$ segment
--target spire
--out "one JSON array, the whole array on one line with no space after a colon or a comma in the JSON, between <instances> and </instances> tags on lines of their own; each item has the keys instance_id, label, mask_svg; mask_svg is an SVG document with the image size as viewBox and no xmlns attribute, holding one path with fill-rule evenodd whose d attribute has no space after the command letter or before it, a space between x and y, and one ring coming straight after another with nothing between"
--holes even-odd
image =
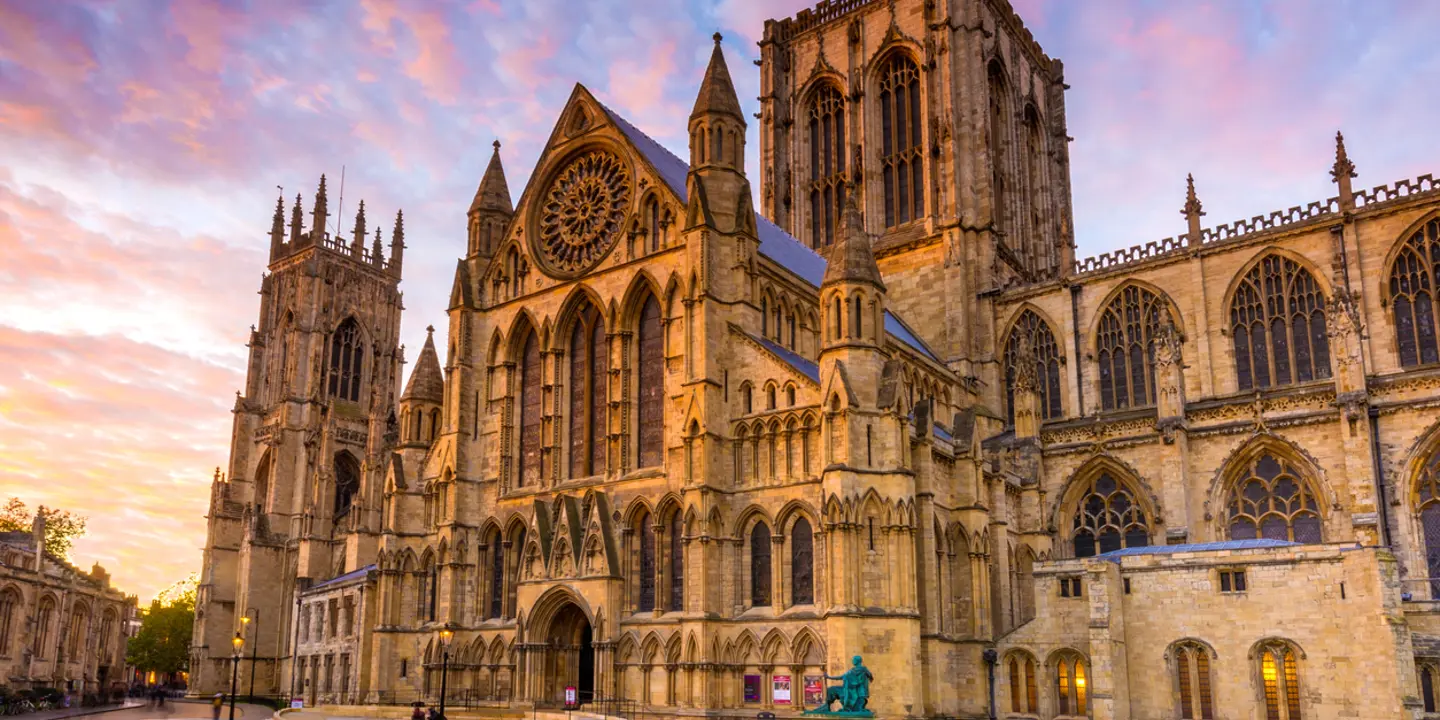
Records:
<instances>
[{"instance_id":1,"label":"spire","mask_svg":"<svg viewBox=\"0 0 1440 720\"><path fill-rule=\"evenodd\" d=\"M272 226L270 232L271 245L270 252L270 258L272 262L277 259L281 251L285 238L283 193L277 197L277 202L272 219Z\"/></svg>"},{"instance_id":2,"label":"spire","mask_svg":"<svg viewBox=\"0 0 1440 720\"><path fill-rule=\"evenodd\" d=\"M364 243L367 236L366 223L364 211L364 200L360 199L352 237L352 254L356 257L360 257L364 248Z\"/></svg>"},{"instance_id":3,"label":"spire","mask_svg":"<svg viewBox=\"0 0 1440 720\"><path fill-rule=\"evenodd\" d=\"M852 183L847 189L846 202L842 218L843 231L836 244L829 252L828 263L822 282L822 287L844 282L862 282L871 284L884 291L885 287L873 254L869 237L865 231L855 199L855 189Z\"/></svg>"},{"instance_id":4,"label":"spire","mask_svg":"<svg viewBox=\"0 0 1440 720\"><path fill-rule=\"evenodd\" d=\"M1330 174L1333 182L1337 183L1340 204L1342 210L1350 210L1354 208L1353 192L1350 180L1357 176L1355 165L1348 157L1342 133L1337 130L1336 137L1336 158Z\"/></svg>"},{"instance_id":5,"label":"spire","mask_svg":"<svg viewBox=\"0 0 1440 720\"><path fill-rule=\"evenodd\" d=\"M384 259L382 241L382 236L383 228L377 227L375 231L371 254L371 262L378 267L383 265Z\"/></svg>"},{"instance_id":6,"label":"spire","mask_svg":"<svg viewBox=\"0 0 1440 720\"><path fill-rule=\"evenodd\" d=\"M412 373L401 397L401 401L410 400L432 402L437 404L444 403L444 378L433 341L434 326L427 326L427 338L417 361L416 368Z\"/></svg>"},{"instance_id":7,"label":"spire","mask_svg":"<svg viewBox=\"0 0 1440 720\"><path fill-rule=\"evenodd\" d=\"M498 139L493 142L493 152L476 192L468 212L472 214L480 210L494 210L513 214L513 208L499 152L502 145Z\"/></svg>"},{"instance_id":8,"label":"spire","mask_svg":"<svg viewBox=\"0 0 1440 720\"><path fill-rule=\"evenodd\" d=\"M326 178L322 173L319 184L312 214L312 240L323 240L328 216L326 188Z\"/></svg>"},{"instance_id":9,"label":"spire","mask_svg":"<svg viewBox=\"0 0 1440 720\"><path fill-rule=\"evenodd\" d=\"M1197 197L1193 178L1193 174L1187 174L1187 188L1186 201L1181 212L1187 218L1188 228L1188 240L1191 245L1198 245L1201 241L1201 228L1199 218L1204 215L1201 203Z\"/></svg>"},{"instance_id":10,"label":"spire","mask_svg":"<svg viewBox=\"0 0 1440 720\"><path fill-rule=\"evenodd\" d=\"M405 247L404 240L403 217L403 210L397 210L397 213L391 240L391 254L390 269L394 274L399 275L401 271L403 262L403 251Z\"/></svg>"},{"instance_id":11,"label":"spire","mask_svg":"<svg viewBox=\"0 0 1440 720\"><path fill-rule=\"evenodd\" d=\"M729 114L744 126L745 120L726 64L721 46L722 35L717 32L713 36L715 45L690 118L692 121L700 116L710 114Z\"/></svg>"},{"instance_id":12,"label":"spire","mask_svg":"<svg viewBox=\"0 0 1440 720\"><path fill-rule=\"evenodd\" d=\"M302 206L301 194L297 193L291 216L290 225L290 242L294 244L300 241L303 231Z\"/></svg>"}]
</instances>

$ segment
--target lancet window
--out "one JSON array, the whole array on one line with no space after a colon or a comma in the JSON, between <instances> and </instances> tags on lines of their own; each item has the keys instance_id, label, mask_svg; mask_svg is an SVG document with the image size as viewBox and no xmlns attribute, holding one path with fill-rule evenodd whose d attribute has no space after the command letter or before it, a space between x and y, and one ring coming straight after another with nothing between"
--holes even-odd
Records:
<instances>
[{"instance_id":1,"label":"lancet window","mask_svg":"<svg viewBox=\"0 0 1440 720\"><path fill-rule=\"evenodd\" d=\"M670 592L668 607L669 611L684 611L685 566L682 519L680 512L677 510L671 514L669 525L667 529Z\"/></svg>"},{"instance_id":2,"label":"lancet window","mask_svg":"<svg viewBox=\"0 0 1440 720\"><path fill-rule=\"evenodd\" d=\"M346 452L341 452L336 454L334 463L335 485L333 517L338 518L348 513L360 486L360 470L352 455Z\"/></svg>"},{"instance_id":3,"label":"lancet window","mask_svg":"<svg viewBox=\"0 0 1440 720\"><path fill-rule=\"evenodd\" d=\"M755 524L750 534L750 581L750 605L755 606L769 605L771 601L771 564L772 550L771 533L769 527L762 522Z\"/></svg>"},{"instance_id":4,"label":"lancet window","mask_svg":"<svg viewBox=\"0 0 1440 720\"><path fill-rule=\"evenodd\" d=\"M1214 716L1212 693L1212 683L1209 648L1195 642L1185 642L1176 646L1173 655L1180 714L1181 720L1213 720Z\"/></svg>"},{"instance_id":5,"label":"lancet window","mask_svg":"<svg viewBox=\"0 0 1440 720\"><path fill-rule=\"evenodd\" d=\"M1431 599L1440 599L1440 453L1432 453L1421 470L1417 479L1415 506L1418 512L1420 531L1424 542L1427 575L1430 579Z\"/></svg>"},{"instance_id":6,"label":"lancet window","mask_svg":"<svg viewBox=\"0 0 1440 720\"><path fill-rule=\"evenodd\" d=\"M638 321L638 399L636 414L639 439L638 446L639 467L652 467L661 465L663 440L664 351L660 305L653 295L647 298L641 308Z\"/></svg>"},{"instance_id":7,"label":"lancet window","mask_svg":"<svg viewBox=\"0 0 1440 720\"><path fill-rule=\"evenodd\" d=\"M527 332L520 355L519 441L520 469L517 487L523 487L538 484L541 478L542 454L541 418L542 408L542 362L538 335L532 330Z\"/></svg>"},{"instance_id":8,"label":"lancet window","mask_svg":"<svg viewBox=\"0 0 1440 720\"><path fill-rule=\"evenodd\" d=\"M1262 538L1307 543L1322 543L1322 528L1317 501L1304 476L1291 464L1265 451L1243 466L1229 494L1227 505L1229 534L1232 539Z\"/></svg>"},{"instance_id":9,"label":"lancet window","mask_svg":"<svg viewBox=\"0 0 1440 720\"><path fill-rule=\"evenodd\" d=\"M654 527L649 514L643 512L636 522L638 526L636 534L639 540L639 570L637 604L637 611L653 611L656 606L655 580L656 572L656 555Z\"/></svg>"},{"instance_id":10,"label":"lancet window","mask_svg":"<svg viewBox=\"0 0 1440 720\"><path fill-rule=\"evenodd\" d=\"M813 532L810 524L806 518L802 517L795 521L791 534L791 605L813 604L814 600L814 587Z\"/></svg>"},{"instance_id":11,"label":"lancet window","mask_svg":"<svg viewBox=\"0 0 1440 720\"><path fill-rule=\"evenodd\" d=\"M1086 664L1083 658L1072 652L1066 652L1059 657L1056 664L1056 685L1055 685L1058 715L1063 716L1085 716L1088 712L1088 694Z\"/></svg>"},{"instance_id":12,"label":"lancet window","mask_svg":"<svg viewBox=\"0 0 1440 720\"><path fill-rule=\"evenodd\" d=\"M328 389L330 397L351 402L359 402L364 350L364 342L357 323L352 317L343 321L332 335L329 359L329 372Z\"/></svg>"},{"instance_id":13,"label":"lancet window","mask_svg":"<svg viewBox=\"0 0 1440 720\"><path fill-rule=\"evenodd\" d=\"M573 479L603 473L606 469L606 420L609 359L603 318L593 305L586 303L586 307L579 312L571 331L569 354L569 401L570 474Z\"/></svg>"},{"instance_id":14,"label":"lancet window","mask_svg":"<svg viewBox=\"0 0 1440 720\"><path fill-rule=\"evenodd\" d=\"M1263 258L1241 280L1232 299L1230 309L1230 327L1235 357L1238 387L1242 390L1262 389L1327 378L1331 375L1325 312L1325 297L1312 274L1293 259L1273 254Z\"/></svg>"},{"instance_id":15,"label":"lancet window","mask_svg":"<svg viewBox=\"0 0 1440 720\"><path fill-rule=\"evenodd\" d=\"M1103 408L1108 410L1147 406L1155 403L1154 343L1168 311L1164 300L1145 288L1132 285L1125 287L1101 312L1096 341L1096 356L1099 367L1100 392Z\"/></svg>"},{"instance_id":16,"label":"lancet window","mask_svg":"<svg viewBox=\"0 0 1440 720\"><path fill-rule=\"evenodd\" d=\"M1440 217L1427 222L1404 242L1393 262L1389 278L1389 299L1393 307L1397 348L1402 366L1407 367L1440 362L1440 352L1437 348L1436 289L1440 287Z\"/></svg>"},{"instance_id":17,"label":"lancet window","mask_svg":"<svg viewBox=\"0 0 1440 720\"><path fill-rule=\"evenodd\" d=\"M1302 720L1300 686L1296 654L1292 646L1287 643L1277 641L1264 644L1260 650L1260 680L1263 691L1266 720Z\"/></svg>"},{"instance_id":18,"label":"lancet window","mask_svg":"<svg viewBox=\"0 0 1440 720\"><path fill-rule=\"evenodd\" d=\"M1036 678L1036 663L1032 657L1018 655L1012 655L1008 663L1010 711L1013 713L1038 714L1038 696Z\"/></svg>"},{"instance_id":19,"label":"lancet window","mask_svg":"<svg viewBox=\"0 0 1440 720\"><path fill-rule=\"evenodd\" d=\"M9 655L11 644L15 636L16 618L21 604L19 594L12 589L0 593L0 655Z\"/></svg>"},{"instance_id":20,"label":"lancet window","mask_svg":"<svg viewBox=\"0 0 1440 720\"><path fill-rule=\"evenodd\" d=\"M885 227L894 227L922 217L924 213L922 127L920 96L920 73L915 63L902 52L894 52L886 59L881 70L879 92L881 143L881 161L884 190Z\"/></svg>"},{"instance_id":21,"label":"lancet window","mask_svg":"<svg viewBox=\"0 0 1440 720\"><path fill-rule=\"evenodd\" d=\"M845 100L840 91L834 85L824 84L814 92L809 108L810 179L811 245L817 248L831 245L835 240L836 229L840 222L844 203L846 172Z\"/></svg>"}]
</instances>

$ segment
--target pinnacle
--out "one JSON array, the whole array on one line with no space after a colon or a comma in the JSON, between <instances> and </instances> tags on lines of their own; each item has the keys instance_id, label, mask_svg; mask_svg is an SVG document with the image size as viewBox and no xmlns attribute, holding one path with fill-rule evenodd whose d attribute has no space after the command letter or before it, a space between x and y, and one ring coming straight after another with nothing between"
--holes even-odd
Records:
<instances>
[{"instance_id":1,"label":"pinnacle","mask_svg":"<svg viewBox=\"0 0 1440 720\"><path fill-rule=\"evenodd\" d=\"M417 361L416 367L409 379L401 399L406 400L410 399L441 403L444 397L444 377L438 359L433 337L434 330L433 326L427 326L427 337Z\"/></svg>"},{"instance_id":2,"label":"pinnacle","mask_svg":"<svg viewBox=\"0 0 1440 720\"><path fill-rule=\"evenodd\" d=\"M705 75L700 87L691 116L692 120L701 115L708 114L728 114L739 120L743 126L745 121L724 56L721 44L722 37L718 32L714 34L715 45Z\"/></svg>"},{"instance_id":3,"label":"pinnacle","mask_svg":"<svg viewBox=\"0 0 1440 720\"><path fill-rule=\"evenodd\" d=\"M498 139L493 142L493 152L476 192L468 212L472 213L481 210L491 210L512 213L513 208L503 167L499 153L501 144Z\"/></svg>"},{"instance_id":4,"label":"pinnacle","mask_svg":"<svg viewBox=\"0 0 1440 720\"><path fill-rule=\"evenodd\" d=\"M855 189L852 185L847 191L846 202L842 218L842 231L837 243L830 251L822 286L843 282L866 282L881 288L885 287L872 251L870 239L864 228L855 198Z\"/></svg>"},{"instance_id":5,"label":"pinnacle","mask_svg":"<svg viewBox=\"0 0 1440 720\"><path fill-rule=\"evenodd\" d=\"M1340 181L1342 177L1353 178L1357 176L1354 163L1349 158L1344 142L1343 134L1337 130L1336 137L1336 158L1331 171L1332 180L1336 182Z\"/></svg>"},{"instance_id":6,"label":"pinnacle","mask_svg":"<svg viewBox=\"0 0 1440 720\"><path fill-rule=\"evenodd\" d=\"M1205 215L1202 208L1202 205L1197 196L1194 181L1193 174L1187 174L1187 182L1186 201L1181 211L1182 215L1189 217L1193 216L1197 217Z\"/></svg>"}]
</instances>

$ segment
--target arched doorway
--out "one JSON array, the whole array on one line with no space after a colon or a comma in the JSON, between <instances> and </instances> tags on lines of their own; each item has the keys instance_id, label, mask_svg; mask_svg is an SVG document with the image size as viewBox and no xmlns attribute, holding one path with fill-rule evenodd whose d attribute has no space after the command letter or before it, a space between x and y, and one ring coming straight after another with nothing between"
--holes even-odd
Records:
<instances>
[{"instance_id":1,"label":"arched doorway","mask_svg":"<svg viewBox=\"0 0 1440 720\"><path fill-rule=\"evenodd\" d=\"M554 613L545 637L546 642L542 702L563 704L565 700L565 687L572 686L576 687L579 702L584 705L595 698L595 658L591 623L582 609L572 602L567 602Z\"/></svg>"}]
</instances>

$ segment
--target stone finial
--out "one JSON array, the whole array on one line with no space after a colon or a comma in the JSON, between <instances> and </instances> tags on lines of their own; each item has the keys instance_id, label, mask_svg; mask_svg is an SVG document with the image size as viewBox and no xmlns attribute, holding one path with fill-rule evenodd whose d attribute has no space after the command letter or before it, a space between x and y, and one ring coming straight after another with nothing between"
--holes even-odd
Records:
<instances>
[{"instance_id":1,"label":"stone finial","mask_svg":"<svg viewBox=\"0 0 1440 720\"><path fill-rule=\"evenodd\" d=\"M391 247L390 271L398 276L401 272L403 263L403 253L405 246L404 239L403 210L397 210L394 227L392 232Z\"/></svg>"},{"instance_id":2,"label":"stone finial","mask_svg":"<svg viewBox=\"0 0 1440 720\"><path fill-rule=\"evenodd\" d=\"M322 174L319 184L312 214L312 233L318 239L323 239L328 216L328 209L326 189L326 176Z\"/></svg>"},{"instance_id":3,"label":"stone finial","mask_svg":"<svg viewBox=\"0 0 1440 720\"><path fill-rule=\"evenodd\" d=\"M297 193L291 216L290 225L290 242L294 243L299 241L303 233L303 221L302 200L301 195Z\"/></svg>"},{"instance_id":4,"label":"stone finial","mask_svg":"<svg viewBox=\"0 0 1440 720\"><path fill-rule=\"evenodd\" d=\"M1201 203L1198 199L1192 174L1187 174L1187 184L1186 201L1181 211L1187 220L1188 228L1188 239L1191 244L1198 245L1201 240L1201 234L1200 217L1205 215Z\"/></svg>"},{"instance_id":5,"label":"stone finial","mask_svg":"<svg viewBox=\"0 0 1440 720\"><path fill-rule=\"evenodd\" d=\"M364 240L368 235L364 210L365 206L363 198L359 202L357 214L355 220L353 235L354 241L358 246L363 245Z\"/></svg>"},{"instance_id":6,"label":"stone finial","mask_svg":"<svg viewBox=\"0 0 1440 720\"><path fill-rule=\"evenodd\" d=\"M281 251L285 238L283 189L277 199L277 203L272 218L272 225L270 231L270 260L275 262Z\"/></svg>"},{"instance_id":7,"label":"stone finial","mask_svg":"<svg viewBox=\"0 0 1440 720\"><path fill-rule=\"evenodd\" d=\"M382 265L384 261L382 239L382 228L376 227L371 252L371 262L378 267Z\"/></svg>"},{"instance_id":8,"label":"stone finial","mask_svg":"<svg viewBox=\"0 0 1440 720\"><path fill-rule=\"evenodd\" d=\"M1349 158L1344 143L1343 133L1336 131L1336 157L1330 173L1333 182L1338 184L1338 197L1342 210L1352 210L1354 206L1353 189L1350 181L1357 176L1355 165Z\"/></svg>"}]
</instances>

